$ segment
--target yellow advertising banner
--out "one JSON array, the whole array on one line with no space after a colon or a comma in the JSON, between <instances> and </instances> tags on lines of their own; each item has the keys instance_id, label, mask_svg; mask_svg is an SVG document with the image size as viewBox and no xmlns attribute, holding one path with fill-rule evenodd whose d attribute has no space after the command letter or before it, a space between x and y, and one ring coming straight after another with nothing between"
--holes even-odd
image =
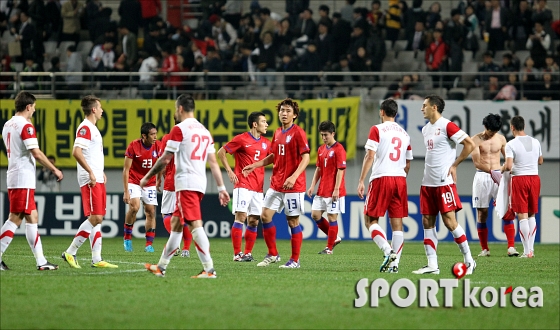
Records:
<instances>
[{"instance_id":1,"label":"yellow advertising banner","mask_svg":"<svg viewBox=\"0 0 560 330\"><path fill-rule=\"evenodd\" d=\"M122 168L125 150L130 142L140 137L140 126L146 122L152 122L157 126L159 138L170 131L174 123L173 116L175 109L174 101L158 100L102 100L103 118L96 124L104 138L105 168ZM62 168L75 168L76 162L72 155L72 149L77 128L84 118L79 100L37 100L36 111L32 120L35 126L41 150L47 155L55 155L56 165ZM306 131L311 151L311 165L315 162L317 148L323 143L317 129L321 121L330 120L335 124L337 131L335 137L346 149L348 159L355 157L359 104L359 97L324 100L306 100L300 102L300 113L295 122ZM247 117L252 111L262 111L266 116L269 126L266 136L269 140L280 124L276 109L277 101L239 100L221 100L217 101L197 101L195 115L198 120L207 127L214 137L216 151L235 136L248 130ZM0 128L14 114L13 100L2 100L0 111ZM1 142L0 163L1 167L7 167L6 146ZM230 166L234 159L230 156Z\"/></svg>"}]
</instances>

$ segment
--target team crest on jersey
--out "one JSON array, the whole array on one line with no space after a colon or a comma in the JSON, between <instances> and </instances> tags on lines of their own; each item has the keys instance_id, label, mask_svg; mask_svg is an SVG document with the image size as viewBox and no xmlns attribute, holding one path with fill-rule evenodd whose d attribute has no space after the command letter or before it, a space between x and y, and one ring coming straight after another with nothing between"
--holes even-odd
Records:
<instances>
[{"instance_id":1,"label":"team crest on jersey","mask_svg":"<svg viewBox=\"0 0 560 330\"><path fill-rule=\"evenodd\" d=\"M335 151L331 150L328 155L329 157L333 157L334 156L334 152Z\"/></svg>"},{"instance_id":2,"label":"team crest on jersey","mask_svg":"<svg viewBox=\"0 0 560 330\"><path fill-rule=\"evenodd\" d=\"M27 127L27 131L28 135L33 135L33 133L34 131L32 127Z\"/></svg>"},{"instance_id":3,"label":"team crest on jersey","mask_svg":"<svg viewBox=\"0 0 560 330\"><path fill-rule=\"evenodd\" d=\"M266 143L263 142L262 145L262 149L265 150L267 149L267 147Z\"/></svg>"},{"instance_id":4,"label":"team crest on jersey","mask_svg":"<svg viewBox=\"0 0 560 330\"><path fill-rule=\"evenodd\" d=\"M86 135L86 130L87 129L83 128L79 130L79 135L84 136Z\"/></svg>"},{"instance_id":5,"label":"team crest on jersey","mask_svg":"<svg viewBox=\"0 0 560 330\"><path fill-rule=\"evenodd\" d=\"M440 135L440 128L437 128L435 135Z\"/></svg>"},{"instance_id":6,"label":"team crest on jersey","mask_svg":"<svg viewBox=\"0 0 560 330\"><path fill-rule=\"evenodd\" d=\"M290 134L288 137L287 135L286 142L287 143L289 143L291 141L292 137Z\"/></svg>"},{"instance_id":7,"label":"team crest on jersey","mask_svg":"<svg viewBox=\"0 0 560 330\"><path fill-rule=\"evenodd\" d=\"M152 157L155 157L153 158L157 157L157 153L156 150L153 150L152 155Z\"/></svg>"}]
</instances>

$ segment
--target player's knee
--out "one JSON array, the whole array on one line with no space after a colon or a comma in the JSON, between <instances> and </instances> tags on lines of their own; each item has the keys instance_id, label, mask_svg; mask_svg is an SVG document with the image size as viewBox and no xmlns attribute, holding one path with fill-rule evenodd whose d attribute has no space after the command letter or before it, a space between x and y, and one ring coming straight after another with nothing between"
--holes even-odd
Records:
<instances>
[{"instance_id":1,"label":"player's knee","mask_svg":"<svg viewBox=\"0 0 560 330\"><path fill-rule=\"evenodd\" d=\"M258 225L259 218L257 217L249 217L247 221L248 225L249 226L253 227L257 227Z\"/></svg>"}]
</instances>

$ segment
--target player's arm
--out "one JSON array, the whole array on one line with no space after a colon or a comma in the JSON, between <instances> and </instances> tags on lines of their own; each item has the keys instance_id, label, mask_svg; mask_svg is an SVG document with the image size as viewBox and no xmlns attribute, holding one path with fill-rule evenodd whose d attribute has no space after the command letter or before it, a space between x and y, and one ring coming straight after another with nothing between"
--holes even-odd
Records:
<instances>
[{"instance_id":1,"label":"player's arm","mask_svg":"<svg viewBox=\"0 0 560 330\"><path fill-rule=\"evenodd\" d=\"M82 148L78 147L74 147L73 150L72 154L73 156L81 167L89 174L90 178L90 182L87 184L91 186L91 187L95 186L96 183L96 179L94 174L92 170L88 164L83 154L83 152Z\"/></svg>"},{"instance_id":2,"label":"player's arm","mask_svg":"<svg viewBox=\"0 0 560 330\"><path fill-rule=\"evenodd\" d=\"M363 199L364 197L365 186L364 185L364 180L369 171L372 166L375 156L376 152L370 149L366 149L366 152L364 157L360 176L357 190L359 198Z\"/></svg>"},{"instance_id":3,"label":"player's arm","mask_svg":"<svg viewBox=\"0 0 560 330\"><path fill-rule=\"evenodd\" d=\"M265 158L261 160L247 166L242 170L243 175L246 177L255 169L261 167L266 166L273 163L274 161L274 154L272 153Z\"/></svg>"},{"instance_id":4,"label":"player's arm","mask_svg":"<svg viewBox=\"0 0 560 330\"><path fill-rule=\"evenodd\" d=\"M311 184L307 192L308 197L312 197L316 183L320 180L321 171L321 167L317 166L313 176Z\"/></svg>"},{"instance_id":5,"label":"player's arm","mask_svg":"<svg viewBox=\"0 0 560 330\"><path fill-rule=\"evenodd\" d=\"M63 175L61 171L53 165L39 148L32 148L34 149L30 149L30 152L37 161L46 168L50 170L57 177L57 181L61 181L63 179Z\"/></svg>"},{"instance_id":6,"label":"player's arm","mask_svg":"<svg viewBox=\"0 0 560 330\"><path fill-rule=\"evenodd\" d=\"M513 166L513 158L509 157L507 157L505 162L502 168L502 172L509 171L511 171Z\"/></svg>"},{"instance_id":7,"label":"player's arm","mask_svg":"<svg viewBox=\"0 0 560 330\"><path fill-rule=\"evenodd\" d=\"M239 181L233 170L231 168L227 160L227 155L226 157L227 150L223 147L222 147L218 150L217 155L227 173L231 183L235 185Z\"/></svg>"},{"instance_id":8,"label":"player's arm","mask_svg":"<svg viewBox=\"0 0 560 330\"><path fill-rule=\"evenodd\" d=\"M542 155L541 155L538 160L538 165L542 165L544 161L544 159Z\"/></svg>"},{"instance_id":9,"label":"player's arm","mask_svg":"<svg viewBox=\"0 0 560 330\"><path fill-rule=\"evenodd\" d=\"M166 150L163 155L159 158L158 159L154 165L146 175L142 179L139 185L143 188L148 182L152 177L164 170L167 165L173 158L174 154L171 152Z\"/></svg>"},{"instance_id":10,"label":"player's arm","mask_svg":"<svg viewBox=\"0 0 560 330\"><path fill-rule=\"evenodd\" d=\"M342 182L342 178L344 177L345 172L345 168L338 168L337 171L335 183L334 188L332 195L332 201L334 202L338 201L339 197L340 186Z\"/></svg>"},{"instance_id":11,"label":"player's arm","mask_svg":"<svg viewBox=\"0 0 560 330\"><path fill-rule=\"evenodd\" d=\"M222 178L222 174L214 153L210 153L208 156L208 161L213 176L217 184L219 195L220 205L225 206L229 203L230 197L226 189Z\"/></svg>"},{"instance_id":12,"label":"player's arm","mask_svg":"<svg viewBox=\"0 0 560 330\"><path fill-rule=\"evenodd\" d=\"M132 159L125 156L124 160L123 171L123 188L124 186L123 202L127 205L130 201L130 196L128 187L128 183L131 165L133 160Z\"/></svg>"},{"instance_id":13,"label":"player's arm","mask_svg":"<svg viewBox=\"0 0 560 330\"><path fill-rule=\"evenodd\" d=\"M472 152L471 155L472 160L474 165L476 169L487 172L489 172L490 171L482 168L482 164L480 162L480 152L479 145L481 141L477 133L477 135L472 138L473 142L475 143L475 147Z\"/></svg>"},{"instance_id":14,"label":"player's arm","mask_svg":"<svg viewBox=\"0 0 560 330\"><path fill-rule=\"evenodd\" d=\"M289 177L288 177L284 183L283 188L287 190L292 189L298 177L304 172L310 161L310 156L308 152L305 153L301 155L302 159L299 164L295 172Z\"/></svg>"},{"instance_id":15,"label":"player's arm","mask_svg":"<svg viewBox=\"0 0 560 330\"><path fill-rule=\"evenodd\" d=\"M448 175L451 174L452 177L454 182L456 182L456 170L458 165L467 158L469 154L471 154L475 147L475 144L471 138L467 135L467 137L460 142L463 146L463 149L460 154L452 165L449 170Z\"/></svg>"},{"instance_id":16,"label":"player's arm","mask_svg":"<svg viewBox=\"0 0 560 330\"><path fill-rule=\"evenodd\" d=\"M409 171L410 167L411 160L407 159L406 162L406 164L404 170L407 176L408 176Z\"/></svg>"}]
</instances>

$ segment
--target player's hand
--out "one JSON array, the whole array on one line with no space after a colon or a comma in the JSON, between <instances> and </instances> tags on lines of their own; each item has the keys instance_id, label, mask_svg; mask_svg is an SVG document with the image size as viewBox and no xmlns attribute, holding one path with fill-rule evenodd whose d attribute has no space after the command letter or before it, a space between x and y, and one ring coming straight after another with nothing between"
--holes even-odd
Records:
<instances>
[{"instance_id":1,"label":"player's hand","mask_svg":"<svg viewBox=\"0 0 560 330\"><path fill-rule=\"evenodd\" d=\"M141 179L140 184L139 184L141 188L143 188L147 185L148 181L148 179L146 179L145 177Z\"/></svg>"},{"instance_id":2,"label":"player's hand","mask_svg":"<svg viewBox=\"0 0 560 330\"><path fill-rule=\"evenodd\" d=\"M254 169L255 168L251 165L249 165L244 168L243 168L242 172L245 177L247 177Z\"/></svg>"},{"instance_id":3,"label":"player's hand","mask_svg":"<svg viewBox=\"0 0 560 330\"><path fill-rule=\"evenodd\" d=\"M219 199L221 206L227 206L230 200L230 197L227 191L225 190L223 190L219 192Z\"/></svg>"},{"instance_id":4,"label":"player's hand","mask_svg":"<svg viewBox=\"0 0 560 330\"><path fill-rule=\"evenodd\" d=\"M296 178L293 178L293 176L291 176L287 178L283 185L283 189L288 190L294 189L293 188L295 184Z\"/></svg>"},{"instance_id":5,"label":"player's hand","mask_svg":"<svg viewBox=\"0 0 560 330\"><path fill-rule=\"evenodd\" d=\"M311 187L307 190L307 194L309 198L310 197L311 198L313 194L314 190L314 187L313 186Z\"/></svg>"},{"instance_id":6,"label":"player's hand","mask_svg":"<svg viewBox=\"0 0 560 330\"><path fill-rule=\"evenodd\" d=\"M57 177L57 181L60 182L63 178L63 174L59 169L55 169L53 172L53 174Z\"/></svg>"},{"instance_id":7,"label":"player's hand","mask_svg":"<svg viewBox=\"0 0 560 330\"><path fill-rule=\"evenodd\" d=\"M491 177L494 182L499 185L500 181L502 177L502 174L500 170L491 170L490 175L491 173Z\"/></svg>"},{"instance_id":8,"label":"player's hand","mask_svg":"<svg viewBox=\"0 0 560 330\"><path fill-rule=\"evenodd\" d=\"M107 178L105 172L103 172L104 183L106 184L107 182Z\"/></svg>"},{"instance_id":9,"label":"player's hand","mask_svg":"<svg viewBox=\"0 0 560 330\"><path fill-rule=\"evenodd\" d=\"M235 173L233 171L229 171L228 174L229 179L231 183L235 185L236 184L240 181L239 180Z\"/></svg>"},{"instance_id":10,"label":"player's hand","mask_svg":"<svg viewBox=\"0 0 560 330\"><path fill-rule=\"evenodd\" d=\"M339 189L334 189L332 195L332 202L337 202L339 199Z\"/></svg>"},{"instance_id":11,"label":"player's hand","mask_svg":"<svg viewBox=\"0 0 560 330\"><path fill-rule=\"evenodd\" d=\"M130 196L128 190L126 190L123 195L123 201L125 204L129 204L130 200Z\"/></svg>"},{"instance_id":12,"label":"player's hand","mask_svg":"<svg viewBox=\"0 0 560 330\"><path fill-rule=\"evenodd\" d=\"M96 179L94 174L93 173L93 172L89 174L90 178L90 180L88 184L90 187L94 187L96 183Z\"/></svg>"},{"instance_id":13,"label":"player's hand","mask_svg":"<svg viewBox=\"0 0 560 330\"><path fill-rule=\"evenodd\" d=\"M357 188L357 192L360 199L363 199L364 197L364 190L365 190L363 181L360 181Z\"/></svg>"},{"instance_id":14,"label":"player's hand","mask_svg":"<svg viewBox=\"0 0 560 330\"><path fill-rule=\"evenodd\" d=\"M456 168L457 170L456 166L451 166L448 172L448 176L451 175L454 183L458 182L457 181L456 176Z\"/></svg>"}]
</instances>

